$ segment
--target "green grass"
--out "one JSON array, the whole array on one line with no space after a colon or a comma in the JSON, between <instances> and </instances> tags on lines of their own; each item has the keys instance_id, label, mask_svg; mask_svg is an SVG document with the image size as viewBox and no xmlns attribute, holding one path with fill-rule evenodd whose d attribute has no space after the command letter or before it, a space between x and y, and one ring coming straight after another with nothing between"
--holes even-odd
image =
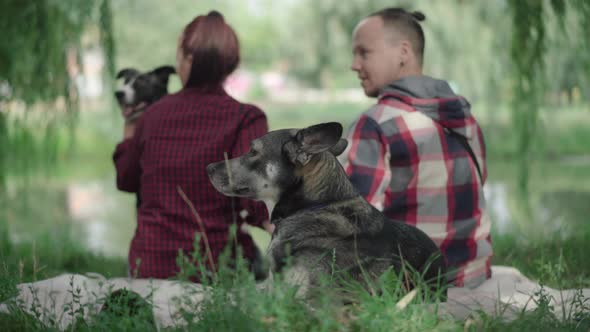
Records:
<instances>
[{"instance_id":1,"label":"green grass","mask_svg":"<svg viewBox=\"0 0 590 332\"><path fill-rule=\"evenodd\" d=\"M471 326L466 330L515 331L554 330L565 331L590 329L590 316L577 316L561 321L550 312L548 306L543 306L543 295L538 301L542 302L537 310L522 314L514 321L509 323L484 315L473 320L457 321L439 318L424 305L412 305L403 310L396 310L395 306L403 294L394 274L385 275L374 287L383 295L373 296L353 283L346 285L344 289L359 300L354 304L346 306L337 305L332 280L326 280L326 287L317 293L311 305L296 299L294 289L280 283L269 293L259 292L252 277L245 269L244 264L238 264L238 270L223 269L216 279L205 284L214 287L210 296L197 310L184 313L187 319L198 319L187 327L188 330L207 331L217 330L256 331L463 331L466 325ZM98 272L109 277L126 276L126 262L119 258L109 258L89 252L69 237L65 224L47 236L38 238L31 242L15 244L4 233L0 247L0 302L16 294L15 284L52 277L66 272L71 273ZM494 236L495 257L494 264L512 265L522 270L526 276L552 287L590 287L590 266L584 255L590 251L590 242L586 239L589 233L587 228L579 237L561 241L551 238L544 242L529 243L522 240L524 235ZM80 320L69 330L79 331L120 330L146 330L145 318L112 316L105 315L88 321ZM17 310L11 315L0 315L0 327L3 331L22 330L40 331L48 328L39 325L33 317ZM197 270L188 268L178 278L185 280ZM413 304L420 304L421 300L414 300Z\"/></svg>"},{"instance_id":2,"label":"green grass","mask_svg":"<svg viewBox=\"0 0 590 332\"><path fill-rule=\"evenodd\" d=\"M98 272L108 277L127 276L127 264L126 259L109 257L91 252L72 238L69 234L67 226L61 225L48 232L28 241L16 244L11 241L5 230L1 230L0 237L1 241L0 246L0 301L4 300L13 292L15 283L31 282L56 276L63 273L75 273Z\"/></svg>"},{"instance_id":3,"label":"green grass","mask_svg":"<svg viewBox=\"0 0 590 332\"><path fill-rule=\"evenodd\" d=\"M590 230L582 229L573 236L563 239L557 234L533 241L527 240L526 234L516 234L493 237L495 256L491 262L495 265L505 265L517 267L523 274L551 287L560 289L569 288L590 288L590 261L586 256L590 251Z\"/></svg>"}]
</instances>

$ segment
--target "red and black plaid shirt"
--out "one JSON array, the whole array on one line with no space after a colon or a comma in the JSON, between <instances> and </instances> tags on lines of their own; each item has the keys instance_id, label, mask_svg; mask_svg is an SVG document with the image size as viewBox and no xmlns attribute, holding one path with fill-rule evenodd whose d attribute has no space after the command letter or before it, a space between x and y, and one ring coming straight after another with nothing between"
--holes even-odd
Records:
<instances>
[{"instance_id":1,"label":"red and black plaid shirt","mask_svg":"<svg viewBox=\"0 0 590 332\"><path fill-rule=\"evenodd\" d=\"M478 124L471 112L470 105L463 97L455 95L448 83L425 76L415 76L401 79L393 83L381 92L378 103L360 116L351 128L348 138L349 144L346 151L339 158L353 183L361 195L391 219L413 225L425 232L440 248L448 264L448 278L456 287L476 287L491 276L491 257L493 253L490 234L491 223L486 212L483 185L487 177L487 170L484 137ZM482 173L481 179L477 167L466 149L456 138L448 134L449 129L464 137L472 149Z\"/></svg>"},{"instance_id":2,"label":"red and black plaid shirt","mask_svg":"<svg viewBox=\"0 0 590 332\"><path fill-rule=\"evenodd\" d=\"M243 221L258 227L269 217L263 204L235 199L232 211L232 199L224 196L216 191L209 181L206 170L207 165L224 159L224 151L232 158L248 151L250 141L265 134L269 130L265 114L258 107L240 103L232 98L220 87L212 92L205 93L197 89L187 88L163 98L148 108L137 124L134 136L118 144L113 156L117 174L117 188L129 192L140 192L142 202L138 209L138 222L129 253L130 272L140 278L167 278L175 276L179 269L175 263L180 248L186 255L192 252L195 234L201 230L189 207L178 193L177 186L182 189L195 207L204 223L210 246L215 262L227 243L229 228L235 218L238 225L237 241L243 249L244 256L251 260L254 256L254 243L249 235L238 230ZM201 235L201 253L205 253L204 241Z\"/></svg>"}]
</instances>

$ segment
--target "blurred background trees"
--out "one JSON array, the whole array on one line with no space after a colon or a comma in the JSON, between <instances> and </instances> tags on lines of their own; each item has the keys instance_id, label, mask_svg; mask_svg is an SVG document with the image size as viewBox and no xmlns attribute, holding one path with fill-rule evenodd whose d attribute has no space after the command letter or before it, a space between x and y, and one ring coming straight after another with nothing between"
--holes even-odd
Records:
<instances>
[{"instance_id":1,"label":"blurred background trees","mask_svg":"<svg viewBox=\"0 0 590 332\"><path fill-rule=\"evenodd\" d=\"M356 77L350 71L350 36L359 19L376 10L392 4L382 0L351 0L344 4L335 0L272 1L268 0L233 1L223 0L214 2L178 0L164 4L156 0L95 0L91 1L5 0L2 5L1 24L6 37L0 43L0 100L22 102L28 110L37 102L54 104L43 113L50 118L63 110L71 116L78 102L78 80L84 79L82 56L84 52L99 51L102 57L104 74L112 74L116 67L132 66L145 69L164 63L173 63L177 38L184 25L197 14L214 8L220 10L237 29L243 50L242 67L257 75L273 69L299 85L327 90L357 87ZM589 3L582 0L542 0L477 2L456 0L436 1L401 1L398 5L423 11L427 18L424 24L426 39L425 72L432 76L449 79L457 91L466 96L477 107L490 109L489 116L492 123L499 120L493 109L507 107L511 109L513 130L519 134L511 153L522 157L523 165L529 165L538 126L538 112L541 108L581 102L589 97L590 57L588 49ZM526 188L527 171L523 169L520 176L522 188ZM112 77L106 76L102 82L106 88L112 81ZM34 140L22 131L20 140ZM40 150L52 150L49 145Z\"/></svg>"},{"instance_id":2,"label":"blurred background trees","mask_svg":"<svg viewBox=\"0 0 590 332\"><path fill-rule=\"evenodd\" d=\"M336 0L316 1L311 0L291 1L252 0L239 2L226 0L212 2L179 0L164 4L156 0L135 0L53 1L47 0L29 1L4 0L2 7L2 25L7 37L0 44L0 78L11 87L10 98L30 102L66 96L72 71L80 70L80 53L81 49L100 48L108 62L104 69L113 71L115 63L120 67L131 65L144 69L165 62L173 62L177 38L184 25L197 14L213 9L219 9L238 30L243 50L243 67L258 73L282 64L287 67L289 75L305 85L323 88L357 87L356 78L349 71L351 55L349 47L352 30L360 18L391 3L383 0L351 0L344 4ZM542 72L546 92L567 92L571 100L574 89L575 99L588 98L590 92L582 87L588 84L588 55L585 35L588 31L588 2L581 0L504 1L478 2L456 0L432 1L400 1L399 5L425 12L427 19L423 25L427 36L425 71L433 76L446 77L455 82L460 91L474 101L484 100L489 103L510 98L517 76L527 68ZM544 95L552 102L559 102L559 97ZM120 52L113 52L115 43ZM4 92L0 97L7 98Z\"/></svg>"},{"instance_id":3,"label":"blurred background trees","mask_svg":"<svg viewBox=\"0 0 590 332\"><path fill-rule=\"evenodd\" d=\"M0 187L4 186L4 179L8 172L17 173L34 168L42 168L54 163L61 145L67 146L59 136L60 128L65 128L69 137L73 137L79 102L79 91L76 85L76 79L83 70L82 55L88 49L99 47L107 60L104 69L105 73L112 74L115 60L112 27L112 14L109 0L88 1L66 0L55 1L43 0L36 1L4 0L0 5L0 29L4 35L0 43ZM70 144L75 140L69 139Z\"/></svg>"},{"instance_id":4,"label":"blurred background trees","mask_svg":"<svg viewBox=\"0 0 590 332\"><path fill-rule=\"evenodd\" d=\"M355 74L350 71L352 30L361 18L392 3L384 0L286 0L204 1L182 0L1 0L0 5L0 29L5 35L0 40L0 178L2 202L30 197L22 187L39 188L39 178L48 196L55 189L47 189L47 183L59 182L59 190L69 190L80 181L94 181L120 204L127 206L122 195L112 190L114 176L109 154L121 136L121 117L112 97L113 72L126 66L146 70L164 64L174 64L177 39L184 26L194 17L214 9L221 11L238 32L242 49L242 60L239 70L228 81L228 90L239 99L260 105L267 112L272 129L287 126L302 126L322 121L341 121L345 126L372 102L362 94ZM590 91L590 0L508 0L486 1L444 0L401 0L393 4L426 13L426 21L422 23L426 35L425 74L449 80L454 89L469 99L486 137L492 177L489 187L490 206L513 219L553 219L556 209L533 216L531 209L543 211L546 201L580 202L570 197L590 197L589 153ZM510 192L516 187L525 201L497 195L497 190ZM124 216L100 218L128 220L132 232L133 210L128 210ZM533 207L521 216L514 216L515 207L529 206L532 199ZM568 206L568 214L580 208L578 215L587 215L587 208ZM60 193L68 203L80 194ZM177 79L170 83L170 92L181 88ZM21 216L16 212L6 219L18 223ZM35 218L42 217L46 207L40 206Z\"/></svg>"}]
</instances>

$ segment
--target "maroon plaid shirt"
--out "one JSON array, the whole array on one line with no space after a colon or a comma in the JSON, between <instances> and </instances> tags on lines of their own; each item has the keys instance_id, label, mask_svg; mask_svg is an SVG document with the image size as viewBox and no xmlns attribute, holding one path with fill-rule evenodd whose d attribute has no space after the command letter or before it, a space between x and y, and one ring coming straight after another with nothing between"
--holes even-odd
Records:
<instances>
[{"instance_id":1,"label":"maroon plaid shirt","mask_svg":"<svg viewBox=\"0 0 590 332\"><path fill-rule=\"evenodd\" d=\"M249 235L238 230L243 221L260 228L268 216L263 204L235 199L232 208L232 199L219 194L209 182L206 170L207 165L224 159L224 151L232 158L248 151L251 140L265 134L269 130L265 114L255 106L240 103L232 98L221 87L212 92L205 93L197 89L187 88L163 98L148 108L137 124L134 137L125 140L116 147L113 157L117 173L117 188L129 192L140 192L142 202L138 209L138 222L129 253L130 272L140 278L167 278L175 276L179 269L175 262L180 248L186 255L192 252L195 233L201 230L190 209L177 191L177 185L182 189L195 207L204 223L211 250L215 261L227 244L229 228L235 218L238 225L237 240L247 259L252 260L255 253L254 243ZM201 253L205 253L205 244L201 235Z\"/></svg>"}]
</instances>

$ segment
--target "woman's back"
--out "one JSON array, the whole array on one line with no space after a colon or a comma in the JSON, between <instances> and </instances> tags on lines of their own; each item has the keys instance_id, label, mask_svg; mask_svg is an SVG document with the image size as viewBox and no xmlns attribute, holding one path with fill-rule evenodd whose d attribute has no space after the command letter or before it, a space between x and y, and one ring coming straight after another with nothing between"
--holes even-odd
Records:
<instances>
[{"instance_id":1,"label":"woman's back","mask_svg":"<svg viewBox=\"0 0 590 332\"><path fill-rule=\"evenodd\" d=\"M138 225L129 251L129 266L131 275L144 278L166 278L175 276L179 270L176 263L179 251L187 255L193 252L195 233L202 231L200 223L180 194L180 188L195 207L204 226L212 256L215 262L228 241L229 226L236 221L238 225L237 242L242 247L244 257L251 262L255 271L257 253L251 237L239 229L242 222L265 228L262 222L268 219L265 205L225 197L218 193L209 182L206 170L208 164L223 159L226 152L229 158L248 152L250 142L269 131L264 113L254 106L240 103L227 95L222 87L224 80L237 68L240 58L237 34L218 11L212 11L208 14L195 17L183 30L178 40L176 71L183 85L181 92L166 96L155 103L137 120L126 119L124 130L124 139L117 147L113 156L117 172L117 187L122 191L139 192L142 200L138 210ZM200 256L194 259L204 264L205 243L202 235L200 239Z\"/></svg>"},{"instance_id":2,"label":"woman's back","mask_svg":"<svg viewBox=\"0 0 590 332\"><path fill-rule=\"evenodd\" d=\"M232 203L231 199L216 192L208 180L206 165L223 159L225 151L229 158L246 152L252 139L262 135L268 130L265 114L254 106L240 103L227 95L221 88L206 92L193 88L185 88L179 92L165 97L148 109L138 123L132 145L139 151L127 155L139 155L139 186L142 202L138 212L138 226L130 250L129 261L132 273L137 270L137 277L167 278L175 275L170 271L177 271L175 260L179 247L186 253L193 252L194 233L200 230L196 218L178 192L180 187L195 207L205 226L210 247L215 261L227 243L229 227L235 220L240 225L243 221L239 214L246 209L248 222L259 226L267 217L265 208L261 205L237 200ZM255 257L253 243L248 234L238 233L238 242L243 248L245 257L251 260ZM125 178L120 176L118 180L119 188L126 190ZM121 167L117 167L119 176L123 174L124 163L120 159ZM201 236L201 253L205 252L204 241ZM135 264L137 259L142 259L139 267Z\"/></svg>"}]
</instances>

